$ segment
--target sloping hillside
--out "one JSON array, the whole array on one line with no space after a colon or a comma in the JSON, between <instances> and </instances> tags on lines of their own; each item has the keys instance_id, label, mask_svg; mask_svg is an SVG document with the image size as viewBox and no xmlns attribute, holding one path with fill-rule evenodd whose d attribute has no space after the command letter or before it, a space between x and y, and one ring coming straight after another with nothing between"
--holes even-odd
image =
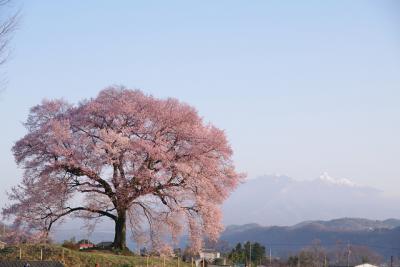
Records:
<instances>
[{"instance_id":1,"label":"sloping hillside","mask_svg":"<svg viewBox=\"0 0 400 267\"><path fill-rule=\"evenodd\" d=\"M40 260L41 252L42 249L43 260L52 261L57 261L65 263L65 266L72 267L78 266L80 267L87 266L93 267L97 263L101 266L146 266L147 262L147 257L118 255L105 252L95 251L97 252L85 252L75 251L55 245L23 245L19 247L9 247L3 250L0 250L0 260L14 260L18 258L20 254L20 247L21 249L22 260ZM149 266L163 266L163 258L159 257L149 257L148 262ZM177 259L165 258L166 267L177 266ZM180 261L180 266L187 267L189 264Z\"/></svg>"}]
</instances>

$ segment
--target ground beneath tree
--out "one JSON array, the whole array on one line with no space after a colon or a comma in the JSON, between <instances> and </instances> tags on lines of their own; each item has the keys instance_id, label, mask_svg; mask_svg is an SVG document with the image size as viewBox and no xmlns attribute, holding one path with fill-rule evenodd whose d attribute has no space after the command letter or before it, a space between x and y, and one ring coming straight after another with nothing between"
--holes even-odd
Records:
<instances>
[{"instance_id":1,"label":"ground beneath tree","mask_svg":"<svg viewBox=\"0 0 400 267\"><path fill-rule=\"evenodd\" d=\"M21 251L22 261L37 260L41 260L41 252L43 261L56 261L64 263L68 267L88 266L93 267L97 262L101 267L122 266L147 266L163 266L164 260L162 257L150 257L117 255L109 251L98 251L94 250L86 252L80 251L76 251L65 248L58 245L35 245L23 244L25 245L8 247L0 251L0 260L14 260L18 259ZM165 267L174 267L178 266L176 258L165 258ZM188 267L191 265L180 261L179 266L182 267Z\"/></svg>"}]
</instances>

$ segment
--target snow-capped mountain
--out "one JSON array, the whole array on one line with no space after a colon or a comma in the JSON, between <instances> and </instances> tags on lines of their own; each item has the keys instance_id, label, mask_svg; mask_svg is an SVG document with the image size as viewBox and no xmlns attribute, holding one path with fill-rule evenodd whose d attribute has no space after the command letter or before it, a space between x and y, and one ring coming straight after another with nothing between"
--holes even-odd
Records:
<instances>
[{"instance_id":1,"label":"snow-capped mountain","mask_svg":"<svg viewBox=\"0 0 400 267\"><path fill-rule=\"evenodd\" d=\"M344 178L336 178L332 177L326 172L324 172L319 178L320 180L324 182L329 183L336 185L351 186L358 186L357 184L348 179Z\"/></svg>"},{"instance_id":2,"label":"snow-capped mountain","mask_svg":"<svg viewBox=\"0 0 400 267\"><path fill-rule=\"evenodd\" d=\"M248 180L237 189L223 205L224 225L235 224L258 223L262 225L292 225L302 221L313 220L327 220L340 217L359 217L373 219L381 219L395 216L400 213L399 199L387 197L381 191L371 187L358 185L349 179L335 178L325 173L318 178L313 180L299 181L283 175L271 175Z\"/></svg>"}]
</instances>

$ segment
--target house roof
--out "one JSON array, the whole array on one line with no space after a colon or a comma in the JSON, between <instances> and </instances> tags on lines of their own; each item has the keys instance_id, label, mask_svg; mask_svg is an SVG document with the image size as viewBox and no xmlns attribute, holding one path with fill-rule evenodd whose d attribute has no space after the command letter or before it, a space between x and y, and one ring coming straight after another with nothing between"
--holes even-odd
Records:
<instances>
[{"instance_id":1,"label":"house roof","mask_svg":"<svg viewBox=\"0 0 400 267\"><path fill-rule=\"evenodd\" d=\"M78 244L93 244L90 240L86 239L83 239L79 241Z\"/></svg>"},{"instance_id":2,"label":"house roof","mask_svg":"<svg viewBox=\"0 0 400 267\"><path fill-rule=\"evenodd\" d=\"M25 267L23 266L27 263L29 263L31 267L64 267L64 265L62 263L53 261L12 261L4 261L0 260L0 266L3 267Z\"/></svg>"},{"instance_id":3,"label":"house roof","mask_svg":"<svg viewBox=\"0 0 400 267\"><path fill-rule=\"evenodd\" d=\"M204 249L199 252L208 253L219 253L219 252L213 249Z\"/></svg>"},{"instance_id":4,"label":"house roof","mask_svg":"<svg viewBox=\"0 0 400 267\"><path fill-rule=\"evenodd\" d=\"M105 242L101 242L96 245L97 246L112 246L113 244L113 242L109 241Z\"/></svg>"}]
</instances>

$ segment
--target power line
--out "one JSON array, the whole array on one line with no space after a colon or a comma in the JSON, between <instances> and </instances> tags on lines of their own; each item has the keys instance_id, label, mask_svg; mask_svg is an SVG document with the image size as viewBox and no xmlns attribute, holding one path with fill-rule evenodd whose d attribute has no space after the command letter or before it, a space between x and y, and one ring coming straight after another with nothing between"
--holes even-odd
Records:
<instances>
[{"instance_id":1,"label":"power line","mask_svg":"<svg viewBox=\"0 0 400 267\"><path fill-rule=\"evenodd\" d=\"M400 250L400 247L388 246L383 245L374 243L367 243L355 242L351 242L353 245L380 248L398 250ZM312 243L268 243L269 245L274 247L285 246L312 246ZM323 242L325 243L320 243L317 245L324 246L336 246L340 245L344 246L346 245L334 242Z\"/></svg>"}]
</instances>

